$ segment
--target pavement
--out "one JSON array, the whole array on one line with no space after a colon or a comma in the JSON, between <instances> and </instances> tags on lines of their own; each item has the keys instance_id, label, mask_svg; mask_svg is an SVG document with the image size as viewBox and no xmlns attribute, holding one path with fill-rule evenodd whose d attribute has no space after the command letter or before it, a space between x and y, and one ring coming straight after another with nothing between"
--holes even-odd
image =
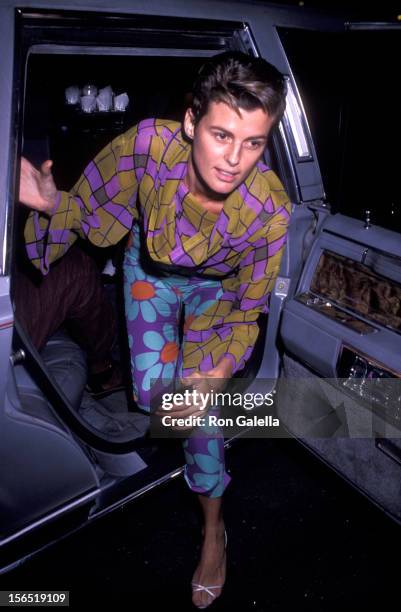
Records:
<instances>
[{"instance_id":1,"label":"pavement","mask_svg":"<svg viewBox=\"0 0 401 612\"><path fill-rule=\"evenodd\" d=\"M342 608L358 612L367 607L396 608L399 574L398 552L401 544L401 526L394 521L294 440L288 439L241 439L227 451L227 467L232 479L224 498L225 517L228 536L228 556L227 579L223 593L210 607L213 612L233 610L258 612L300 610L325 612ZM117 510L37 555L1 578L1 590L70 590L70 607L104 606L116 610L157 610L192 611L190 580L197 563L200 541L200 518L195 498L180 477Z\"/></svg>"}]
</instances>

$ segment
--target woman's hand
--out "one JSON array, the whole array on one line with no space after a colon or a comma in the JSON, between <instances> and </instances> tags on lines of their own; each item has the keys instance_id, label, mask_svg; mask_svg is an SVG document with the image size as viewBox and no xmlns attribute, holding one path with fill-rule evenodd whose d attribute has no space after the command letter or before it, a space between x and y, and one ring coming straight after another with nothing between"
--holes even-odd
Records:
<instances>
[{"instance_id":1,"label":"woman's hand","mask_svg":"<svg viewBox=\"0 0 401 612\"><path fill-rule=\"evenodd\" d=\"M222 390L226 384L227 380L231 378L232 374L232 362L224 356L213 369L203 372L195 372L182 380L183 385L186 387L191 387L206 398L208 393L211 398L211 392L217 392Z\"/></svg>"},{"instance_id":2,"label":"woman's hand","mask_svg":"<svg viewBox=\"0 0 401 612\"><path fill-rule=\"evenodd\" d=\"M31 208L38 210L45 213L49 213L55 206L57 193L57 188L54 182L51 170L53 162L50 160L45 161L38 170L26 159L22 156L21 163L19 195L19 201Z\"/></svg>"},{"instance_id":3,"label":"woman's hand","mask_svg":"<svg viewBox=\"0 0 401 612\"><path fill-rule=\"evenodd\" d=\"M173 403L173 407L168 409L164 409L160 407L155 413L157 416L162 417L167 416L173 419L182 419L190 417L192 421L198 417L204 417L206 413L206 410L196 403L192 404L185 403L182 405L175 404ZM173 430L186 430L191 429L194 427L191 425L172 425L168 427Z\"/></svg>"},{"instance_id":4,"label":"woman's hand","mask_svg":"<svg viewBox=\"0 0 401 612\"><path fill-rule=\"evenodd\" d=\"M195 372L182 380L184 386L191 386L200 393L210 393L211 390L218 391L222 389L227 381L232 375L232 363L227 357L221 358L216 367L208 371L202 372Z\"/></svg>"},{"instance_id":5,"label":"woman's hand","mask_svg":"<svg viewBox=\"0 0 401 612\"><path fill-rule=\"evenodd\" d=\"M231 378L232 372L232 362L227 358L222 358L216 367L208 371L202 372L194 372L189 376L182 379L183 386L191 389L199 394L198 398L211 398L211 392L219 392L225 385L227 379ZM156 413L159 417L167 415L172 418L181 418L192 417L192 419L199 417L204 417L210 405L210 400L205 404L202 400L191 404L175 405L167 411L160 408ZM179 430L192 429L192 426L172 426L171 429Z\"/></svg>"}]
</instances>

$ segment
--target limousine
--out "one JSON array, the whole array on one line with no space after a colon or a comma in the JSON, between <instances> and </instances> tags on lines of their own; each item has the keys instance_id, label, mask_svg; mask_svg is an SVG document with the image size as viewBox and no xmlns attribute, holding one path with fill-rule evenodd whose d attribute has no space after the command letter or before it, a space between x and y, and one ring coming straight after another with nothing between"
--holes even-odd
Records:
<instances>
[{"instance_id":1,"label":"limousine","mask_svg":"<svg viewBox=\"0 0 401 612\"><path fill-rule=\"evenodd\" d=\"M207 1L140 2L136 0L57 2L11 0L0 8L0 142L0 348L3 365L0 372L0 543L3 552L0 572L6 572L35 552L183 473L183 457L176 439L167 444L148 434L149 418L137 410L124 390L96 400L88 391L86 358L83 349L61 328L38 353L20 320L13 298L15 267L24 246L21 235L27 211L17 202L21 156L37 165L51 157L58 186L66 190L74 184L85 164L112 138L148 116L181 120L193 78L205 58L229 49L267 58L287 77L287 104L285 114L270 139L263 157L282 179L293 206L288 242L270 303L269 316L260 316L258 341L246 368L238 373L236 382L248 392L275 393L274 412L265 406L246 412L247 426L226 439L226 446L234 446L239 435L251 435L259 421L279 419L283 435L294 437L396 521L401 519L401 393L399 384L401 375L401 219L397 161L393 144L400 141L395 75L390 58L400 38L400 24L346 22L341 17L285 6L240 2ZM122 326L116 344L122 365L127 359L120 305L119 245L113 250L92 255L101 266L104 285L114 303ZM65 98L67 88L82 90L92 84L99 88L109 87L122 102L111 110L89 112Z\"/></svg>"}]
</instances>

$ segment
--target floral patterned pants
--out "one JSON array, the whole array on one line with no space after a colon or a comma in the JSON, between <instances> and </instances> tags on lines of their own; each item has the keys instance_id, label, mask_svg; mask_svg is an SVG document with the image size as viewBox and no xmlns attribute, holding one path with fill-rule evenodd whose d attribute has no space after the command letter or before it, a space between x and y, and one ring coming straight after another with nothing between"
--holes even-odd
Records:
<instances>
[{"instance_id":1,"label":"floral patterned pants","mask_svg":"<svg viewBox=\"0 0 401 612\"><path fill-rule=\"evenodd\" d=\"M140 261L140 234L138 226L134 224L131 244L126 250L124 262L124 289L126 321L131 358L131 366L134 398L141 409L149 412L151 408L151 397L165 388L171 390L171 383L183 375L182 347L185 342L185 333L189 322L216 302L223 292L220 281L174 275L166 277L154 276L144 271ZM220 497L230 481L229 475L225 472L224 457L224 439L218 427L205 426L198 437L195 431L183 441L183 445L186 463L184 477L192 491L211 497ZM199 367L199 371L207 371L211 367L206 355ZM180 335L180 326L183 312L185 316L183 327ZM214 407L208 411L218 415L218 409ZM186 377L191 374L185 370Z\"/></svg>"}]
</instances>

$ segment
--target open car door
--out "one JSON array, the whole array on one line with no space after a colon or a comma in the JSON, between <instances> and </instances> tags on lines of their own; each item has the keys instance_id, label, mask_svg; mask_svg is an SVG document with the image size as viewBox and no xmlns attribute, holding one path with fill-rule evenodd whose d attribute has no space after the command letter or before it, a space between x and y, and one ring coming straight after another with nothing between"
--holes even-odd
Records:
<instances>
[{"instance_id":1,"label":"open car door","mask_svg":"<svg viewBox=\"0 0 401 612\"><path fill-rule=\"evenodd\" d=\"M394 52L401 40L400 26L349 24L343 33L328 33L283 29L280 36L302 96L315 144L326 194L320 202L307 202L303 205L315 215L315 231L303 234L303 248L295 249L300 237L291 242L297 227L292 226L287 257L291 287L283 308L280 330L283 360L278 409L281 423L306 446L397 520L401 519L401 244L400 236L401 226L398 147L401 141L399 114L401 99L394 64Z\"/></svg>"}]
</instances>

